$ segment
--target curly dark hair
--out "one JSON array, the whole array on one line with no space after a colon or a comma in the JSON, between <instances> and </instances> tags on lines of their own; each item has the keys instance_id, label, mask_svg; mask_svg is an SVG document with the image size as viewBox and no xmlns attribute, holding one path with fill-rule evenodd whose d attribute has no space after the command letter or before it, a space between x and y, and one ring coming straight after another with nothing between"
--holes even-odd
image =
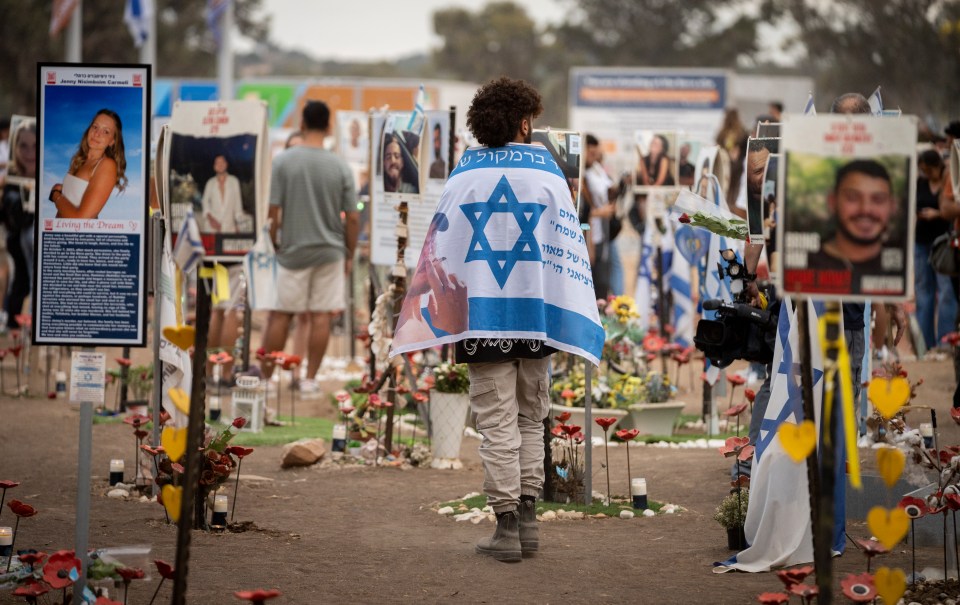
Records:
<instances>
[{"instance_id":1,"label":"curly dark hair","mask_svg":"<svg viewBox=\"0 0 960 605\"><path fill-rule=\"evenodd\" d=\"M467 113L467 125L480 143L488 147L501 147L514 140L524 118L539 116L543 112L542 100L538 91L523 80L516 80L503 76L498 79L490 81L478 90Z\"/></svg>"}]
</instances>

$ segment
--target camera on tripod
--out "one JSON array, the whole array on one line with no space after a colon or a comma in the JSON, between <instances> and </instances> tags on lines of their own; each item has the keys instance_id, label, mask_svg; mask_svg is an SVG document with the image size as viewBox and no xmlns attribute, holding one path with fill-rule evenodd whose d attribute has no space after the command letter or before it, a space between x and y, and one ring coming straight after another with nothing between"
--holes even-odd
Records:
<instances>
[{"instance_id":1,"label":"camera on tripod","mask_svg":"<svg viewBox=\"0 0 960 605\"><path fill-rule=\"evenodd\" d=\"M716 312L716 319L701 319L698 323L694 343L712 363L723 369L737 359L765 363L772 361L777 319L777 315L768 309L755 307L749 303L748 285L756 282L755 270L758 263L761 246L747 244L744 263L739 262L735 251L731 249L721 251L721 257L727 264L718 263L718 271L721 281L729 276L733 300L729 302L718 299L711 299L703 301L703 310ZM773 298L768 294L766 300Z\"/></svg>"}]
</instances>

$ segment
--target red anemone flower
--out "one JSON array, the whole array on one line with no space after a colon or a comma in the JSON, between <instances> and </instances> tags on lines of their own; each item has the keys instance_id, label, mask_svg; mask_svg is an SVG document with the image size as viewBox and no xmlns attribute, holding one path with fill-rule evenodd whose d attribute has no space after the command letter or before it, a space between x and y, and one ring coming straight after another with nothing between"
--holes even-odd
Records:
<instances>
[{"instance_id":1,"label":"red anemone flower","mask_svg":"<svg viewBox=\"0 0 960 605\"><path fill-rule=\"evenodd\" d=\"M175 462L171 464L172 471L173 470L180 474L184 474L185 473L185 469L184 468L180 463Z\"/></svg>"},{"instance_id":2,"label":"red anemone flower","mask_svg":"<svg viewBox=\"0 0 960 605\"><path fill-rule=\"evenodd\" d=\"M574 437L578 433L582 430L582 427L575 425L562 425L564 430L568 436Z\"/></svg>"},{"instance_id":3,"label":"red anemone flower","mask_svg":"<svg viewBox=\"0 0 960 605\"><path fill-rule=\"evenodd\" d=\"M736 386L740 386L746 384L746 379L742 376L738 374L728 374L727 377L728 382L735 387Z\"/></svg>"},{"instance_id":4,"label":"red anemone flower","mask_svg":"<svg viewBox=\"0 0 960 605\"><path fill-rule=\"evenodd\" d=\"M226 450L228 453L233 455L240 459L241 459L252 453L253 453L254 449L241 446L233 445L235 446L229 446Z\"/></svg>"},{"instance_id":5,"label":"red anemone flower","mask_svg":"<svg viewBox=\"0 0 960 605\"><path fill-rule=\"evenodd\" d=\"M624 441L630 441L636 438L639 434L639 429L622 429L617 431L616 431L615 435L619 438Z\"/></svg>"},{"instance_id":6,"label":"red anemone flower","mask_svg":"<svg viewBox=\"0 0 960 605\"><path fill-rule=\"evenodd\" d=\"M643 337L642 344L643 349L649 353L657 353L661 351L666 344L666 340L656 334L650 333Z\"/></svg>"},{"instance_id":7,"label":"red anemone flower","mask_svg":"<svg viewBox=\"0 0 960 605\"><path fill-rule=\"evenodd\" d=\"M420 391L418 391L413 394L413 399L419 403L423 403L427 401L428 398L426 394ZM344 412L347 413L349 412Z\"/></svg>"},{"instance_id":8,"label":"red anemone flower","mask_svg":"<svg viewBox=\"0 0 960 605\"><path fill-rule=\"evenodd\" d=\"M260 604L267 600L280 596L282 593L278 590L274 590L256 589L258 590L238 591L234 593L235 597L242 600L247 600L256 605Z\"/></svg>"},{"instance_id":9,"label":"red anemone flower","mask_svg":"<svg viewBox=\"0 0 960 605\"><path fill-rule=\"evenodd\" d=\"M960 424L960 408L954 407L952 407L950 411L951 418L953 419L955 423Z\"/></svg>"},{"instance_id":10,"label":"red anemone flower","mask_svg":"<svg viewBox=\"0 0 960 605\"><path fill-rule=\"evenodd\" d=\"M758 595L757 600L763 605L786 605L789 601L789 595L782 593L771 593L769 592Z\"/></svg>"},{"instance_id":11,"label":"red anemone flower","mask_svg":"<svg viewBox=\"0 0 960 605\"><path fill-rule=\"evenodd\" d=\"M72 550L62 550L54 553L50 556L43 568L43 580L53 588L57 590L62 589L74 583L76 577L78 576L81 565L80 561Z\"/></svg>"},{"instance_id":12,"label":"red anemone flower","mask_svg":"<svg viewBox=\"0 0 960 605\"><path fill-rule=\"evenodd\" d=\"M555 418L558 422L563 423L570 419L571 415L571 413L565 411L555 416Z\"/></svg>"},{"instance_id":13,"label":"red anemone flower","mask_svg":"<svg viewBox=\"0 0 960 605\"><path fill-rule=\"evenodd\" d=\"M18 555L18 558L22 564L30 566L32 568L43 561L46 556L46 553L33 551L31 552L25 552Z\"/></svg>"},{"instance_id":14,"label":"red anemone flower","mask_svg":"<svg viewBox=\"0 0 960 605\"><path fill-rule=\"evenodd\" d=\"M749 444L749 437L731 437L726 439L724 446L718 448L720 453L727 457L738 455L743 448Z\"/></svg>"},{"instance_id":15,"label":"red anemone flower","mask_svg":"<svg viewBox=\"0 0 960 605\"><path fill-rule=\"evenodd\" d=\"M140 449L149 454L155 456L159 455L165 452L165 448L162 446L158 446L156 449L147 444L140 445Z\"/></svg>"},{"instance_id":16,"label":"red anemone flower","mask_svg":"<svg viewBox=\"0 0 960 605\"><path fill-rule=\"evenodd\" d=\"M348 415L352 413L355 409L353 406L348 405L340 408L340 410L344 415Z\"/></svg>"},{"instance_id":17,"label":"red anemone flower","mask_svg":"<svg viewBox=\"0 0 960 605\"><path fill-rule=\"evenodd\" d=\"M234 360L232 356L226 351L220 351L210 355L208 359L212 363L217 365L221 365L230 363Z\"/></svg>"},{"instance_id":18,"label":"red anemone flower","mask_svg":"<svg viewBox=\"0 0 960 605\"><path fill-rule=\"evenodd\" d=\"M261 347L256 350L256 356L259 361L264 361L266 360L268 356L267 357L266 351L264 347Z\"/></svg>"},{"instance_id":19,"label":"red anemone flower","mask_svg":"<svg viewBox=\"0 0 960 605\"><path fill-rule=\"evenodd\" d=\"M568 400L576 397L576 392L569 388L565 388L561 393L561 398Z\"/></svg>"},{"instance_id":20,"label":"red anemone flower","mask_svg":"<svg viewBox=\"0 0 960 605\"><path fill-rule=\"evenodd\" d=\"M944 499L947 506L951 511L956 511L960 510L960 495L953 493L944 495Z\"/></svg>"},{"instance_id":21,"label":"red anemone flower","mask_svg":"<svg viewBox=\"0 0 960 605\"><path fill-rule=\"evenodd\" d=\"M381 407L381 399L379 395L375 393L369 394L368 401L369 405L376 407Z\"/></svg>"},{"instance_id":22,"label":"red anemone flower","mask_svg":"<svg viewBox=\"0 0 960 605\"><path fill-rule=\"evenodd\" d=\"M135 430L134 434L137 439L140 440L144 439L149 433L148 431L142 430Z\"/></svg>"},{"instance_id":23,"label":"red anemone flower","mask_svg":"<svg viewBox=\"0 0 960 605\"><path fill-rule=\"evenodd\" d=\"M144 569L128 567L121 567L115 570L125 582L142 579L145 577Z\"/></svg>"},{"instance_id":24,"label":"red anemone flower","mask_svg":"<svg viewBox=\"0 0 960 605\"><path fill-rule=\"evenodd\" d=\"M734 481L731 481L731 486L735 488L739 487L744 488L749 488L750 482L750 475L739 475Z\"/></svg>"},{"instance_id":25,"label":"red anemone flower","mask_svg":"<svg viewBox=\"0 0 960 605\"><path fill-rule=\"evenodd\" d=\"M867 572L863 574L848 574L841 582L842 592L846 597L855 602L869 602L876 598L877 594L873 576Z\"/></svg>"},{"instance_id":26,"label":"red anemone flower","mask_svg":"<svg viewBox=\"0 0 960 605\"><path fill-rule=\"evenodd\" d=\"M752 389L747 388L744 392L747 399L750 403L754 403L756 396L756 392Z\"/></svg>"},{"instance_id":27,"label":"red anemone flower","mask_svg":"<svg viewBox=\"0 0 960 605\"><path fill-rule=\"evenodd\" d=\"M17 517L26 518L36 515L38 511L32 506L15 499L9 502L8 506Z\"/></svg>"},{"instance_id":28,"label":"red anemone flower","mask_svg":"<svg viewBox=\"0 0 960 605\"><path fill-rule=\"evenodd\" d=\"M565 435L564 426L566 425L561 424L554 426L551 430L551 434L559 439Z\"/></svg>"},{"instance_id":29,"label":"red anemone flower","mask_svg":"<svg viewBox=\"0 0 960 605\"><path fill-rule=\"evenodd\" d=\"M0 480L0 489L4 490L9 489L16 487L20 485L20 483L15 481L9 480Z\"/></svg>"},{"instance_id":30,"label":"red anemone flower","mask_svg":"<svg viewBox=\"0 0 960 605\"><path fill-rule=\"evenodd\" d=\"M755 446L751 445L742 447L737 457L739 461L744 462L750 460L753 456L755 452Z\"/></svg>"},{"instance_id":31,"label":"red anemone flower","mask_svg":"<svg viewBox=\"0 0 960 605\"><path fill-rule=\"evenodd\" d=\"M912 519L917 519L926 515L928 511L928 507L926 501L920 498L907 496L907 497L902 498L898 504L899 507L904 509L908 517Z\"/></svg>"},{"instance_id":32,"label":"red anemone flower","mask_svg":"<svg viewBox=\"0 0 960 605\"><path fill-rule=\"evenodd\" d=\"M743 403L731 407L723 413L725 415L731 417L737 416L744 412L748 407L748 403Z\"/></svg>"},{"instance_id":33,"label":"red anemone flower","mask_svg":"<svg viewBox=\"0 0 960 605\"><path fill-rule=\"evenodd\" d=\"M350 394L345 391L338 391L335 396L338 402L342 403L350 400L351 398Z\"/></svg>"},{"instance_id":34,"label":"red anemone flower","mask_svg":"<svg viewBox=\"0 0 960 605\"><path fill-rule=\"evenodd\" d=\"M41 582L34 581L30 581L19 586L12 592L13 595L26 597L29 600L41 596L50 590L46 585Z\"/></svg>"},{"instance_id":35,"label":"red anemone flower","mask_svg":"<svg viewBox=\"0 0 960 605\"><path fill-rule=\"evenodd\" d=\"M175 570L173 566L169 563L165 561L157 559L154 562L156 566L159 573L163 579L171 580L174 578Z\"/></svg>"},{"instance_id":36,"label":"red anemone flower","mask_svg":"<svg viewBox=\"0 0 960 605\"><path fill-rule=\"evenodd\" d=\"M876 540L870 539L854 539L855 544L859 546L862 551L868 558L872 558L874 556L888 553L890 551L883 544Z\"/></svg>"},{"instance_id":37,"label":"red anemone flower","mask_svg":"<svg viewBox=\"0 0 960 605\"><path fill-rule=\"evenodd\" d=\"M806 566L797 568L780 570L776 572L778 577L784 584L788 590L793 586L800 583L814 571L813 566Z\"/></svg>"},{"instance_id":38,"label":"red anemone flower","mask_svg":"<svg viewBox=\"0 0 960 605\"><path fill-rule=\"evenodd\" d=\"M799 583L790 587L790 592L803 598L804 599L809 599L819 594L819 590L818 586Z\"/></svg>"},{"instance_id":39,"label":"red anemone flower","mask_svg":"<svg viewBox=\"0 0 960 605\"><path fill-rule=\"evenodd\" d=\"M282 369L289 370L295 367L297 367L302 363L302 359L300 356L292 355L286 355L281 361Z\"/></svg>"},{"instance_id":40,"label":"red anemone flower","mask_svg":"<svg viewBox=\"0 0 960 605\"><path fill-rule=\"evenodd\" d=\"M22 349L22 345L18 345L11 347L7 350L11 353L16 357L18 357Z\"/></svg>"},{"instance_id":41,"label":"red anemone flower","mask_svg":"<svg viewBox=\"0 0 960 605\"><path fill-rule=\"evenodd\" d=\"M242 429L245 425L247 421L246 418L242 417L238 417L233 420L232 425L234 427L238 429Z\"/></svg>"},{"instance_id":42,"label":"red anemone flower","mask_svg":"<svg viewBox=\"0 0 960 605\"><path fill-rule=\"evenodd\" d=\"M605 432L619 420L614 417L599 417L594 420L598 425L602 427Z\"/></svg>"},{"instance_id":43,"label":"red anemone flower","mask_svg":"<svg viewBox=\"0 0 960 605\"><path fill-rule=\"evenodd\" d=\"M120 357L122 358L117 358L114 360L118 363L117 364L123 367L127 367L128 368L132 366L132 360L128 358L126 358Z\"/></svg>"},{"instance_id":44,"label":"red anemone flower","mask_svg":"<svg viewBox=\"0 0 960 605\"><path fill-rule=\"evenodd\" d=\"M957 346L960 342L960 332L952 332L947 334L941 338L941 342L949 344L953 346Z\"/></svg>"},{"instance_id":45,"label":"red anemone flower","mask_svg":"<svg viewBox=\"0 0 960 605\"><path fill-rule=\"evenodd\" d=\"M141 414L132 414L127 416L123 420L123 422L136 428L146 424L151 421L151 418L145 415Z\"/></svg>"}]
</instances>

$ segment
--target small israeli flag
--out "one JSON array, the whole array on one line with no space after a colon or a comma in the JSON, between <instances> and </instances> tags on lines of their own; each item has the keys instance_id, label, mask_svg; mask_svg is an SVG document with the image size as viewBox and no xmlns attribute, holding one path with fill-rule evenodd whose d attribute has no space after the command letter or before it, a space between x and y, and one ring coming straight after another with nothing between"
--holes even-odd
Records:
<instances>
[{"instance_id":1,"label":"small israeli flag","mask_svg":"<svg viewBox=\"0 0 960 605\"><path fill-rule=\"evenodd\" d=\"M883 115L883 104L879 85L871 95L868 100L872 115L877 116Z\"/></svg>"},{"instance_id":2,"label":"small israeli flag","mask_svg":"<svg viewBox=\"0 0 960 605\"><path fill-rule=\"evenodd\" d=\"M184 274L188 273L195 268L202 259L205 253L198 226L192 207L187 212L177 238L173 251L174 261Z\"/></svg>"},{"instance_id":3,"label":"small israeli flag","mask_svg":"<svg viewBox=\"0 0 960 605\"><path fill-rule=\"evenodd\" d=\"M814 116L817 115L814 102L814 97L811 91L803 111L803 115L810 115Z\"/></svg>"},{"instance_id":4,"label":"small israeli flag","mask_svg":"<svg viewBox=\"0 0 960 605\"><path fill-rule=\"evenodd\" d=\"M129 30L134 41L135 47L140 48L147 41L150 30L150 23L153 17L154 8L153 5L153 0L128 0L125 7L124 20Z\"/></svg>"}]
</instances>

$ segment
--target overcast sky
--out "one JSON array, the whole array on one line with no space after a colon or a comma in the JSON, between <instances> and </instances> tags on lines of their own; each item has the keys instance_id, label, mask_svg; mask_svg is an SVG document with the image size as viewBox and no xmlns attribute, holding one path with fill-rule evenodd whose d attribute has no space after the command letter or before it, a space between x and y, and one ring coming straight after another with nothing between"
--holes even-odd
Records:
<instances>
[{"instance_id":1,"label":"overcast sky","mask_svg":"<svg viewBox=\"0 0 960 605\"><path fill-rule=\"evenodd\" d=\"M428 51L440 45L442 40L433 33L432 15L436 10L453 6L460 6L475 12L491 0L326 0L321 1L287 0L263 0L263 12L271 17L271 38L281 47L303 50L318 59L359 60L369 61L395 58ZM562 22L565 9L558 0L522 0L522 4L528 13L538 24Z\"/></svg>"}]
</instances>

